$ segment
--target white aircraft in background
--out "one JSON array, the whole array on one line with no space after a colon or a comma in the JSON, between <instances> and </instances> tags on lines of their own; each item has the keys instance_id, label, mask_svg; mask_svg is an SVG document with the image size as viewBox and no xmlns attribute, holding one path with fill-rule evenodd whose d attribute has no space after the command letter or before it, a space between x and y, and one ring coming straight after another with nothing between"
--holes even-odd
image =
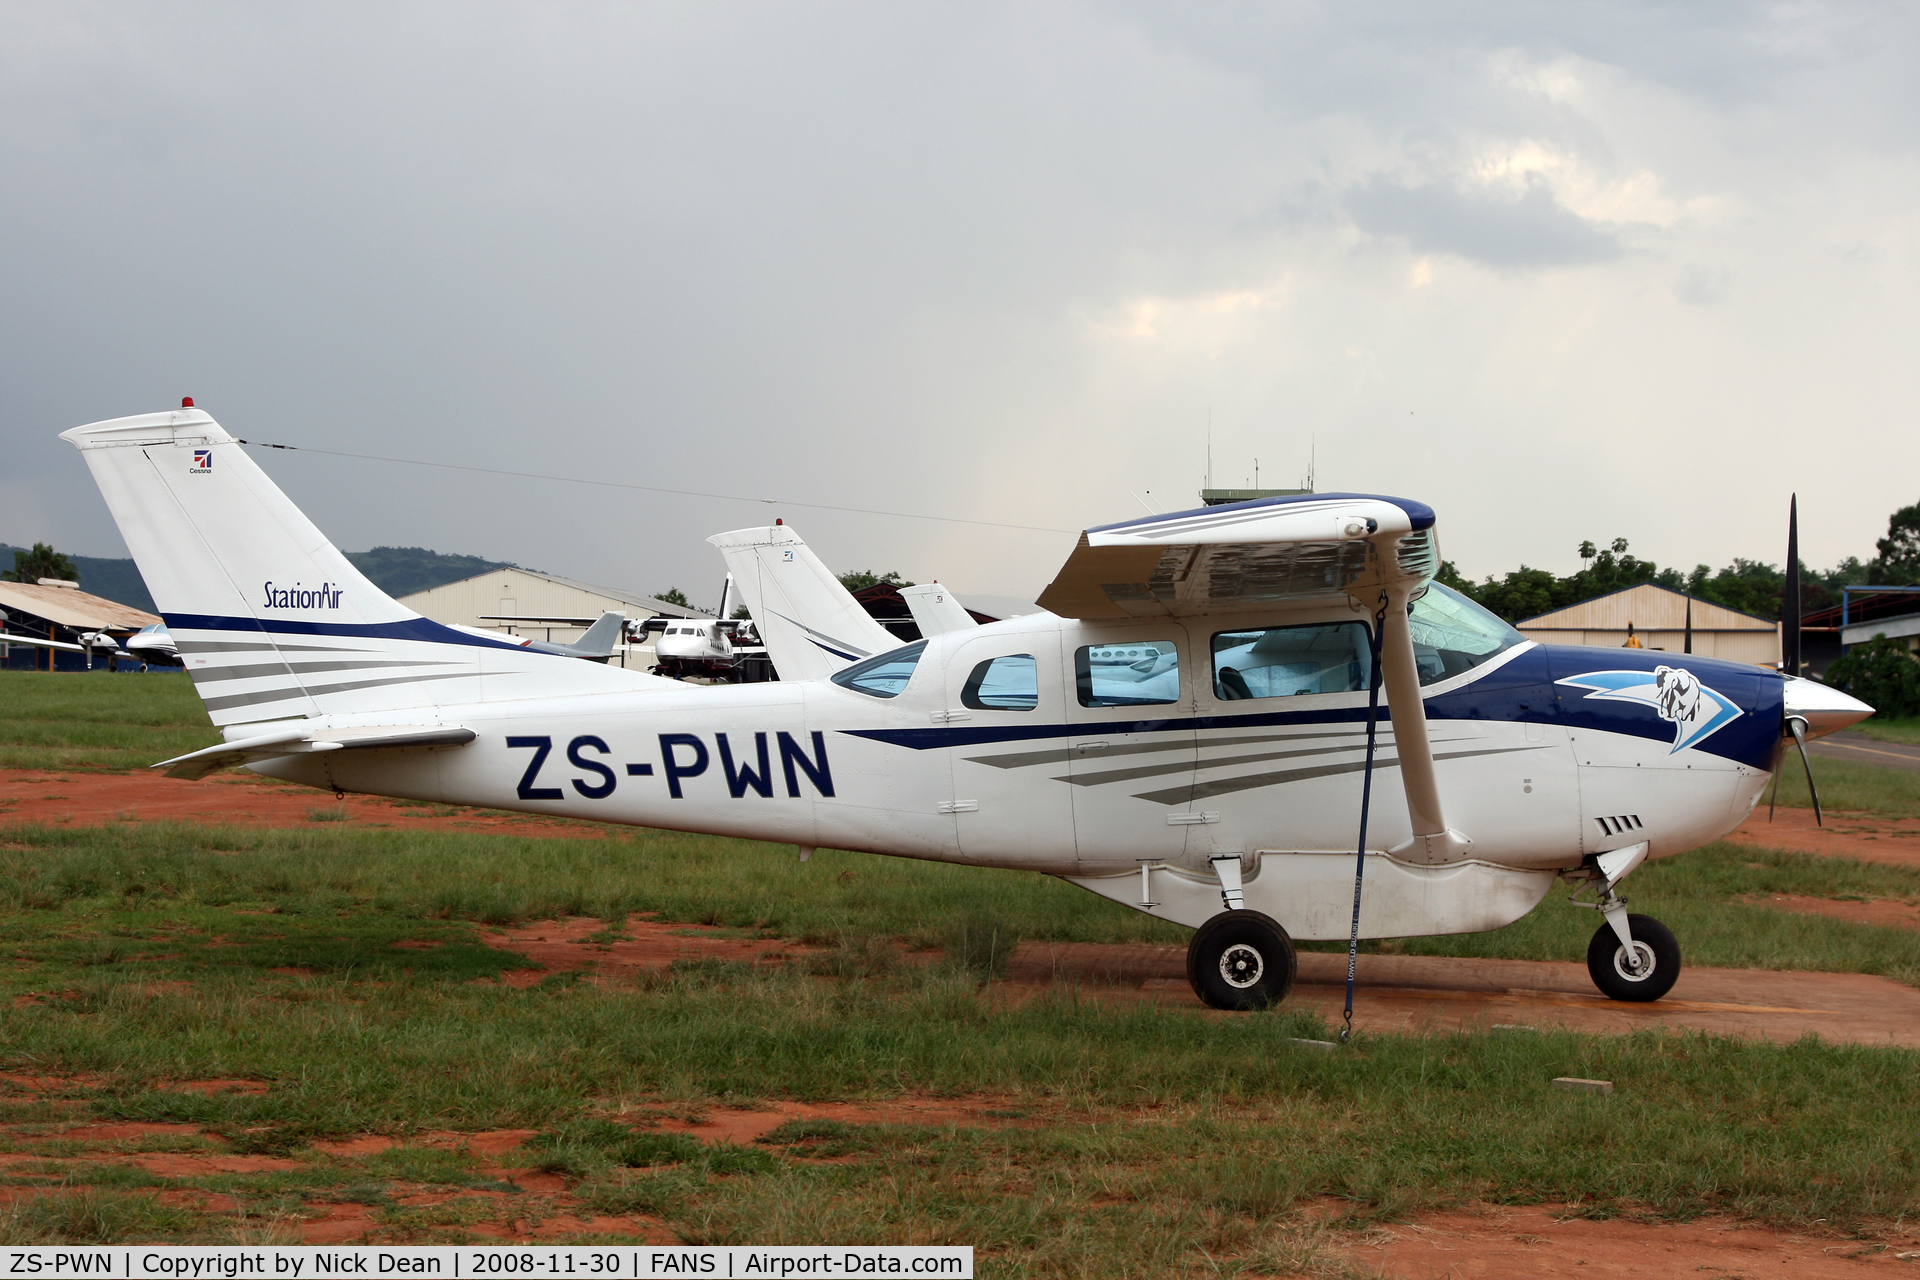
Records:
<instances>
[{"instance_id":1,"label":"white aircraft in background","mask_svg":"<svg viewBox=\"0 0 1920 1280\"><path fill-rule=\"evenodd\" d=\"M312 786L798 844L1045 872L1196 931L1187 958L1195 993L1220 1008L1261 1008L1285 996L1295 972L1292 939L1346 939L1362 863L1359 935L1374 938L1496 930L1528 913L1562 877L1591 886L1604 917L1587 955L1595 984L1618 1000L1657 1000L1678 976L1680 948L1659 922L1628 913L1616 887L1643 860L1680 854L1723 835L1746 817L1778 763L1785 735L1830 733L1872 709L1822 686L1734 663L1649 651L1540 646L1430 577L1439 564L1433 511L1416 501L1348 493L1279 498L1159 515L1086 531L1039 604L1050 611L892 647L870 618L781 607L808 596L809 556L783 557L775 525L757 582L762 636L787 632L820 663L781 682L709 688L546 654L432 623L386 596L357 572L205 412L186 409L80 426L62 435L82 451L225 743L156 765L188 779L233 765ZM1368 825L1360 823L1363 782L1396 773L1402 804L1382 785ZM1383 684L1388 724L1369 711Z\"/></svg>"},{"instance_id":2,"label":"white aircraft in background","mask_svg":"<svg viewBox=\"0 0 1920 1280\"><path fill-rule=\"evenodd\" d=\"M4 657L10 646L15 645L38 648L58 652L70 652L84 655L89 671L96 656L140 660L139 655L126 651L116 637L105 631L86 631L78 633L77 643L19 633L10 630L11 619L5 611L0 611L0 658Z\"/></svg>"},{"instance_id":3,"label":"white aircraft in background","mask_svg":"<svg viewBox=\"0 0 1920 1280\"><path fill-rule=\"evenodd\" d=\"M772 661L785 681L827 678L852 663L899 646L902 639L873 618L790 525L778 520L774 526L738 530L712 536L706 540L720 550L727 566L729 590L737 590ZM980 625L948 590L933 582L899 589L923 639Z\"/></svg>"},{"instance_id":4,"label":"white aircraft in background","mask_svg":"<svg viewBox=\"0 0 1920 1280\"><path fill-rule=\"evenodd\" d=\"M163 622L146 625L127 640L124 647L132 656L150 665L175 666L183 665L177 649Z\"/></svg>"},{"instance_id":5,"label":"white aircraft in background","mask_svg":"<svg viewBox=\"0 0 1920 1280\"><path fill-rule=\"evenodd\" d=\"M731 573L724 582L720 605L713 619L651 617L639 625L635 633L641 638L653 634L656 664L651 671L670 678L705 677L727 683L763 682L777 677L765 646L761 644L752 621L731 619L726 616L736 594Z\"/></svg>"},{"instance_id":6,"label":"white aircraft in background","mask_svg":"<svg viewBox=\"0 0 1920 1280\"><path fill-rule=\"evenodd\" d=\"M953 631L961 631L981 625L952 593L936 582L899 588L900 592L923 639Z\"/></svg>"}]
</instances>

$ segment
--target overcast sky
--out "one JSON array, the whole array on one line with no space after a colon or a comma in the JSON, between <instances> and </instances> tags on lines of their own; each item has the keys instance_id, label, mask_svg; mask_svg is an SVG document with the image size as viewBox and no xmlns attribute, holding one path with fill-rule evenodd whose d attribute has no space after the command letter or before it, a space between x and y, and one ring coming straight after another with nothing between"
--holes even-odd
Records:
<instances>
[{"instance_id":1,"label":"overcast sky","mask_svg":"<svg viewBox=\"0 0 1920 1280\"><path fill-rule=\"evenodd\" d=\"M404 544L503 559L613 586L717 598L721 563L704 536L786 516L835 568L894 569L1001 608L1033 599L1084 526L1194 503L1211 447L1216 484L1295 484L1316 454L1319 487L1418 497L1439 510L1442 551L1473 577L1528 563L1567 572L1581 540L1621 537L1661 564L1783 558L1787 494L1799 491L1806 560L1870 557L1891 510L1920 500L1920 8L1906 5L1174 4L35 4L0 6L0 540L105 556L126 552L80 461L54 434L78 423L167 408L190 394L236 435L318 448L783 500L769 506L298 454L255 456L341 547ZM802 502L1062 529L1044 532L813 510Z\"/></svg>"}]
</instances>

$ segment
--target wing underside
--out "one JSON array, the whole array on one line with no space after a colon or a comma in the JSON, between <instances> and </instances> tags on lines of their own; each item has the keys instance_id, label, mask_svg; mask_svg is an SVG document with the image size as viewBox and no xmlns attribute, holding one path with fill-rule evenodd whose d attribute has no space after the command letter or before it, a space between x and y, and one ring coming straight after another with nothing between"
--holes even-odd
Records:
<instances>
[{"instance_id":1,"label":"wing underside","mask_svg":"<svg viewBox=\"0 0 1920 1280\"><path fill-rule=\"evenodd\" d=\"M1038 603L1057 615L1087 619L1197 615L1268 603L1331 599L1376 586L1425 581L1439 564L1431 509L1408 500L1358 495L1308 495L1231 504L1088 530Z\"/></svg>"}]
</instances>

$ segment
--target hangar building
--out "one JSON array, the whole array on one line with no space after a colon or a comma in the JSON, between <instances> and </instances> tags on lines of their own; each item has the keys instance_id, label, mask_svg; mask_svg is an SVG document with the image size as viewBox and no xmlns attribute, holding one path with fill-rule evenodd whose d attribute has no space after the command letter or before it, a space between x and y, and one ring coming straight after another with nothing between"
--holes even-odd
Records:
<instances>
[{"instance_id":1,"label":"hangar building","mask_svg":"<svg viewBox=\"0 0 1920 1280\"><path fill-rule=\"evenodd\" d=\"M75 582L42 577L36 584L0 582L0 628L68 643L78 643L81 633L102 631L122 640L148 625L162 621L156 615L79 590ZM77 671L89 668L85 655L31 646L0 645L0 668Z\"/></svg>"},{"instance_id":2,"label":"hangar building","mask_svg":"<svg viewBox=\"0 0 1920 1280\"><path fill-rule=\"evenodd\" d=\"M1653 584L1642 584L1515 623L1517 629L1530 639L1547 644L1625 647L1630 630L1644 648L1678 653L1685 650L1688 611L1691 605L1693 654L1776 668L1781 658L1779 624Z\"/></svg>"},{"instance_id":3,"label":"hangar building","mask_svg":"<svg viewBox=\"0 0 1920 1280\"><path fill-rule=\"evenodd\" d=\"M447 624L456 624L565 643L578 640L588 626L605 611L619 611L633 621L655 616L707 619L714 615L624 590L596 586L520 568L502 568L404 596L399 602L428 619ZM616 651L614 662L644 669L655 661L650 644Z\"/></svg>"}]
</instances>

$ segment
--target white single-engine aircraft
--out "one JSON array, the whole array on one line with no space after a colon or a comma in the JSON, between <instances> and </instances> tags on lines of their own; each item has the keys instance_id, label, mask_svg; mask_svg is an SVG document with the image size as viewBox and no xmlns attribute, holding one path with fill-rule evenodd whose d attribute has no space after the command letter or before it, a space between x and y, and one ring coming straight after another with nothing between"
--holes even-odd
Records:
<instances>
[{"instance_id":1,"label":"white single-engine aircraft","mask_svg":"<svg viewBox=\"0 0 1920 1280\"><path fill-rule=\"evenodd\" d=\"M1680 949L1659 922L1626 912L1617 884L1646 858L1672 856L1719 837L1747 817L1778 761L1786 733L1817 736L1872 714L1867 706L1816 684L1729 662L1645 651L1540 646L1430 578L1439 563L1432 510L1413 501L1348 493L1269 499L1150 517L1086 531L1034 615L945 633L795 681L709 688L544 654L417 617L362 577L204 411L185 409L91 424L63 433L84 455L225 743L155 766L189 779L235 765L315 787L547 813L796 844L1049 872L1123 904L1197 928L1187 961L1195 993L1218 1008L1262 1008L1284 997L1296 972L1292 940L1348 937L1357 862L1365 866L1359 934L1374 938L1496 930L1528 913L1562 876L1592 884L1604 919L1588 952L1595 984L1619 1000L1657 1000L1676 980ZM825 630L799 616L776 623L780 564L769 564L760 586L762 636ZM1362 783L1397 773L1405 804L1378 802L1356 857ZM1385 690L1377 758L1368 751L1369 703Z\"/></svg>"}]
</instances>

